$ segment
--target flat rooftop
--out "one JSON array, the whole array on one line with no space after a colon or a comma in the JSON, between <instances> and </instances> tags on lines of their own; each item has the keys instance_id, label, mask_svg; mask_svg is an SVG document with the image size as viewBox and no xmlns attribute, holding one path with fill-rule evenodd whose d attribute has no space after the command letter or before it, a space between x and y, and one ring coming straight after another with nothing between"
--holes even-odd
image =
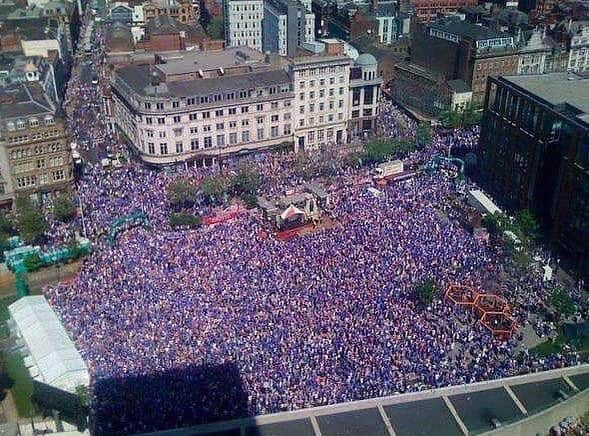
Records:
<instances>
[{"instance_id":1,"label":"flat rooftop","mask_svg":"<svg viewBox=\"0 0 589 436\"><path fill-rule=\"evenodd\" d=\"M338 404L247 418L158 432L160 436L182 436L186 435L219 436L243 435L250 436L317 436L354 435L389 436L393 433L397 436L450 436L466 434L485 434L494 430L492 419L497 419L504 426L518 433L518 421L546 411L564 402L584 402L589 388L589 364L476 383ZM540 426L545 425L538 420Z\"/></svg>"},{"instance_id":2,"label":"flat rooftop","mask_svg":"<svg viewBox=\"0 0 589 436\"><path fill-rule=\"evenodd\" d=\"M166 75L188 74L200 70L204 71L246 65L265 64L265 57L263 53L248 47L242 46L240 47L230 47L222 50L202 51L192 51L173 54L168 55L164 54L160 54L160 58L167 63L157 65L157 68Z\"/></svg>"},{"instance_id":3,"label":"flat rooftop","mask_svg":"<svg viewBox=\"0 0 589 436\"><path fill-rule=\"evenodd\" d=\"M552 74L534 75L510 76L502 76L503 79L532 94L540 98L553 106L567 104L574 107L583 113L576 116L586 123L589 123L589 77L568 73L550 73Z\"/></svg>"}]
</instances>

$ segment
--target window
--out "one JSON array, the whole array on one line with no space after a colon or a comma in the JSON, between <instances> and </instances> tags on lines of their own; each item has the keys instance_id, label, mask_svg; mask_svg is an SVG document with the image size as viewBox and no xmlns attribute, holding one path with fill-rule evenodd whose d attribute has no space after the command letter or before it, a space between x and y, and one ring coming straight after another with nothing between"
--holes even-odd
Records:
<instances>
[{"instance_id":1,"label":"window","mask_svg":"<svg viewBox=\"0 0 589 436\"><path fill-rule=\"evenodd\" d=\"M329 101L328 105L330 110L334 109L334 101Z\"/></svg>"},{"instance_id":2,"label":"window","mask_svg":"<svg viewBox=\"0 0 589 436\"><path fill-rule=\"evenodd\" d=\"M212 131L211 130L211 125L204 125L203 127L203 131L208 132Z\"/></svg>"},{"instance_id":3,"label":"window","mask_svg":"<svg viewBox=\"0 0 589 436\"><path fill-rule=\"evenodd\" d=\"M205 137L204 138L204 148L211 148L212 146L212 138L209 136Z\"/></svg>"},{"instance_id":4,"label":"window","mask_svg":"<svg viewBox=\"0 0 589 436\"><path fill-rule=\"evenodd\" d=\"M151 117L147 117L145 118L146 124L152 125L150 124L153 124L153 119Z\"/></svg>"},{"instance_id":5,"label":"window","mask_svg":"<svg viewBox=\"0 0 589 436\"><path fill-rule=\"evenodd\" d=\"M144 108L149 110L150 108L151 110L151 103L149 102L145 102L144 104Z\"/></svg>"},{"instance_id":6,"label":"window","mask_svg":"<svg viewBox=\"0 0 589 436\"><path fill-rule=\"evenodd\" d=\"M160 154L165 155L169 154L168 153L167 143L160 143Z\"/></svg>"},{"instance_id":7,"label":"window","mask_svg":"<svg viewBox=\"0 0 589 436\"><path fill-rule=\"evenodd\" d=\"M236 108L229 108L228 111L229 115L235 115L237 111L236 112Z\"/></svg>"},{"instance_id":8,"label":"window","mask_svg":"<svg viewBox=\"0 0 589 436\"><path fill-rule=\"evenodd\" d=\"M324 140L324 130L320 129L321 130L317 130L317 139L320 143L321 142Z\"/></svg>"},{"instance_id":9,"label":"window","mask_svg":"<svg viewBox=\"0 0 589 436\"><path fill-rule=\"evenodd\" d=\"M180 107L180 103L179 101L175 101L173 102L172 103L172 108L178 108Z\"/></svg>"},{"instance_id":10,"label":"window","mask_svg":"<svg viewBox=\"0 0 589 436\"><path fill-rule=\"evenodd\" d=\"M242 142L249 142L249 131L243 131L242 134Z\"/></svg>"},{"instance_id":11,"label":"window","mask_svg":"<svg viewBox=\"0 0 589 436\"><path fill-rule=\"evenodd\" d=\"M156 109L159 110L163 110L164 108L164 104L162 103L156 103Z\"/></svg>"},{"instance_id":12,"label":"window","mask_svg":"<svg viewBox=\"0 0 589 436\"><path fill-rule=\"evenodd\" d=\"M153 142L148 142L148 153L151 154L155 154L155 146Z\"/></svg>"},{"instance_id":13,"label":"window","mask_svg":"<svg viewBox=\"0 0 589 436\"><path fill-rule=\"evenodd\" d=\"M224 147L225 145L225 135L221 134L222 135L217 135L216 138L217 146L220 147Z\"/></svg>"},{"instance_id":14,"label":"window","mask_svg":"<svg viewBox=\"0 0 589 436\"><path fill-rule=\"evenodd\" d=\"M181 117L177 115L173 117L173 122L176 123L180 123L181 121Z\"/></svg>"},{"instance_id":15,"label":"window","mask_svg":"<svg viewBox=\"0 0 589 436\"><path fill-rule=\"evenodd\" d=\"M49 116L45 118L45 125L54 125L55 123L54 118L50 116Z\"/></svg>"},{"instance_id":16,"label":"window","mask_svg":"<svg viewBox=\"0 0 589 436\"><path fill-rule=\"evenodd\" d=\"M216 117L220 117L224 115L224 111L222 110L215 110L215 115Z\"/></svg>"},{"instance_id":17,"label":"window","mask_svg":"<svg viewBox=\"0 0 589 436\"><path fill-rule=\"evenodd\" d=\"M300 106L299 108L299 112L300 114L304 114L305 111L305 107L304 106Z\"/></svg>"},{"instance_id":18,"label":"window","mask_svg":"<svg viewBox=\"0 0 589 436\"><path fill-rule=\"evenodd\" d=\"M210 112L208 111L202 113L202 118L205 119L209 119L210 117Z\"/></svg>"},{"instance_id":19,"label":"window","mask_svg":"<svg viewBox=\"0 0 589 436\"><path fill-rule=\"evenodd\" d=\"M237 143L237 133L234 132L229 134L229 143L232 145Z\"/></svg>"},{"instance_id":20,"label":"window","mask_svg":"<svg viewBox=\"0 0 589 436\"><path fill-rule=\"evenodd\" d=\"M310 112L314 112L315 108L315 106L312 102L310 105L309 103L309 110Z\"/></svg>"},{"instance_id":21,"label":"window","mask_svg":"<svg viewBox=\"0 0 589 436\"><path fill-rule=\"evenodd\" d=\"M334 116L333 114L329 114L328 117L328 121L331 122L334 120Z\"/></svg>"},{"instance_id":22,"label":"window","mask_svg":"<svg viewBox=\"0 0 589 436\"><path fill-rule=\"evenodd\" d=\"M264 130L263 128L259 128L257 131L257 139L259 140L263 140L264 138Z\"/></svg>"},{"instance_id":23,"label":"window","mask_svg":"<svg viewBox=\"0 0 589 436\"><path fill-rule=\"evenodd\" d=\"M279 119L279 115L272 115L271 117L271 121L273 122L277 122Z\"/></svg>"},{"instance_id":24,"label":"window","mask_svg":"<svg viewBox=\"0 0 589 436\"><path fill-rule=\"evenodd\" d=\"M199 146L199 142L198 138L192 138L191 141L191 150L193 151L198 150Z\"/></svg>"},{"instance_id":25,"label":"window","mask_svg":"<svg viewBox=\"0 0 589 436\"><path fill-rule=\"evenodd\" d=\"M335 77L330 77L329 81L330 85L331 85L335 84Z\"/></svg>"},{"instance_id":26,"label":"window","mask_svg":"<svg viewBox=\"0 0 589 436\"><path fill-rule=\"evenodd\" d=\"M176 142L176 153L182 153L183 151L183 143L181 141L177 141L179 142Z\"/></svg>"},{"instance_id":27,"label":"window","mask_svg":"<svg viewBox=\"0 0 589 436\"><path fill-rule=\"evenodd\" d=\"M289 107L291 106L291 102L290 100L286 100L285 102L284 100L284 107Z\"/></svg>"},{"instance_id":28,"label":"window","mask_svg":"<svg viewBox=\"0 0 589 436\"><path fill-rule=\"evenodd\" d=\"M309 131L307 134L307 138L308 142L313 143L315 139L314 131Z\"/></svg>"},{"instance_id":29,"label":"window","mask_svg":"<svg viewBox=\"0 0 589 436\"><path fill-rule=\"evenodd\" d=\"M344 89L343 87L339 87L339 95L343 95L344 93Z\"/></svg>"},{"instance_id":30,"label":"window","mask_svg":"<svg viewBox=\"0 0 589 436\"><path fill-rule=\"evenodd\" d=\"M187 98L186 102L187 106L195 105L196 103L196 98L192 97L193 98Z\"/></svg>"},{"instance_id":31,"label":"window","mask_svg":"<svg viewBox=\"0 0 589 436\"><path fill-rule=\"evenodd\" d=\"M324 111L324 103L322 102L320 103L319 104L319 111Z\"/></svg>"},{"instance_id":32,"label":"window","mask_svg":"<svg viewBox=\"0 0 589 436\"><path fill-rule=\"evenodd\" d=\"M263 104L257 104L256 106L256 110L259 111L263 111L264 107L263 109Z\"/></svg>"},{"instance_id":33,"label":"window","mask_svg":"<svg viewBox=\"0 0 589 436\"><path fill-rule=\"evenodd\" d=\"M224 123L216 123L216 130L223 130L224 128Z\"/></svg>"},{"instance_id":34,"label":"window","mask_svg":"<svg viewBox=\"0 0 589 436\"><path fill-rule=\"evenodd\" d=\"M164 125L165 123L165 118L161 117L158 117L157 120L159 125Z\"/></svg>"},{"instance_id":35,"label":"window","mask_svg":"<svg viewBox=\"0 0 589 436\"><path fill-rule=\"evenodd\" d=\"M159 131L158 134L159 138L165 138L166 136L166 132L164 131Z\"/></svg>"},{"instance_id":36,"label":"window","mask_svg":"<svg viewBox=\"0 0 589 436\"><path fill-rule=\"evenodd\" d=\"M334 96L334 88L330 88L329 91L329 96Z\"/></svg>"},{"instance_id":37,"label":"window","mask_svg":"<svg viewBox=\"0 0 589 436\"><path fill-rule=\"evenodd\" d=\"M237 126L237 121L233 120L229 122L229 128L236 128Z\"/></svg>"},{"instance_id":38,"label":"window","mask_svg":"<svg viewBox=\"0 0 589 436\"><path fill-rule=\"evenodd\" d=\"M319 93L319 97L322 98L325 96L325 91L324 89L320 89Z\"/></svg>"},{"instance_id":39,"label":"window","mask_svg":"<svg viewBox=\"0 0 589 436\"><path fill-rule=\"evenodd\" d=\"M313 91L312 90L309 94L309 98L312 99L316 98L315 97L315 92Z\"/></svg>"},{"instance_id":40,"label":"window","mask_svg":"<svg viewBox=\"0 0 589 436\"><path fill-rule=\"evenodd\" d=\"M249 107L245 106L244 106L242 107L241 108L241 113L248 113L249 111Z\"/></svg>"},{"instance_id":41,"label":"window","mask_svg":"<svg viewBox=\"0 0 589 436\"><path fill-rule=\"evenodd\" d=\"M189 116L189 120L192 121L197 120L197 113L190 113Z\"/></svg>"},{"instance_id":42,"label":"window","mask_svg":"<svg viewBox=\"0 0 589 436\"><path fill-rule=\"evenodd\" d=\"M291 114L289 113L284 113L283 118L283 120L290 120L291 118Z\"/></svg>"},{"instance_id":43,"label":"window","mask_svg":"<svg viewBox=\"0 0 589 436\"><path fill-rule=\"evenodd\" d=\"M278 126L272 126L271 129L271 137L274 138L278 136Z\"/></svg>"},{"instance_id":44,"label":"window","mask_svg":"<svg viewBox=\"0 0 589 436\"><path fill-rule=\"evenodd\" d=\"M154 131L152 130L146 130L146 133L147 137L152 138L154 137Z\"/></svg>"},{"instance_id":45,"label":"window","mask_svg":"<svg viewBox=\"0 0 589 436\"><path fill-rule=\"evenodd\" d=\"M285 124L284 127L284 135L290 135L291 133L291 125L289 124Z\"/></svg>"},{"instance_id":46,"label":"window","mask_svg":"<svg viewBox=\"0 0 589 436\"><path fill-rule=\"evenodd\" d=\"M302 100L300 101L304 100L305 95L302 91L299 95L299 100Z\"/></svg>"},{"instance_id":47,"label":"window","mask_svg":"<svg viewBox=\"0 0 589 436\"><path fill-rule=\"evenodd\" d=\"M271 109L277 109L278 107L278 102L272 102L271 105Z\"/></svg>"},{"instance_id":48,"label":"window","mask_svg":"<svg viewBox=\"0 0 589 436\"><path fill-rule=\"evenodd\" d=\"M338 108L343 108L344 102L343 100L339 100L338 103Z\"/></svg>"},{"instance_id":49,"label":"window","mask_svg":"<svg viewBox=\"0 0 589 436\"><path fill-rule=\"evenodd\" d=\"M370 109L364 109L363 111L363 115L364 117L368 116L372 116L372 109L368 108Z\"/></svg>"},{"instance_id":50,"label":"window","mask_svg":"<svg viewBox=\"0 0 589 436\"><path fill-rule=\"evenodd\" d=\"M304 119L300 119L299 122L299 127L303 127L304 125L304 121L305 121Z\"/></svg>"}]
</instances>

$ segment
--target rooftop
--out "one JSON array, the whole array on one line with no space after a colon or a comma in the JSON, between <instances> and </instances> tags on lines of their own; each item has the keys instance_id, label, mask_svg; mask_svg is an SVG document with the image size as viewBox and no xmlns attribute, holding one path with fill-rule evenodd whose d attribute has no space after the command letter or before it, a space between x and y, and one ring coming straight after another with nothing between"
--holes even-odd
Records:
<instances>
[{"instance_id":1,"label":"rooftop","mask_svg":"<svg viewBox=\"0 0 589 436\"><path fill-rule=\"evenodd\" d=\"M53 114L55 110L47 99L40 84L36 83L20 83L5 87L0 89L0 120L4 121L23 117L39 115Z\"/></svg>"},{"instance_id":2,"label":"rooftop","mask_svg":"<svg viewBox=\"0 0 589 436\"><path fill-rule=\"evenodd\" d=\"M248 47L232 47L221 50L184 52L170 56L162 55L161 58L167 63L158 64L157 68L166 75L185 74L200 70L204 71L246 65L259 64L264 62L265 56L261 52Z\"/></svg>"},{"instance_id":3,"label":"rooftop","mask_svg":"<svg viewBox=\"0 0 589 436\"><path fill-rule=\"evenodd\" d=\"M511 36L507 33L496 31L487 27L476 25L469 22L463 21L455 17L450 17L445 19L441 19L428 27L456 35L461 38L466 38L476 40L484 40L500 38L510 38Z\"/></svg>"},{"instance_id":4,"label":"rooftop","mask_svg":"<svg viewBox=\"0 0 589 436\"><path fill-rule=\"evenodd\" d=\"M589 387L589 364L573 367L471 384L377 398L228 421L188 428L169 430L157 434L167 436L199 435L206 436L235 435L295 435L299 436L334 435L361 435L386 436L393 434L400 436L432 435L445 436L487 433L494 430L493 418L497 420L506 431L501 434L536 434L523 431L518 422L527 418L528 431L533 416L560 406L581 405L586 398ZM544 430L546 425L543 421L536 424ZM560 409L563 418L567 413ZM533 421L530 428L535 428Z\"/></svg>"},{"instance_id":5,"label":"rooftop","mask_svg":"<svg viewBox=\"0 0 589 436\"><path fill-rule=\"evenodd\" d=\"M574 107L583 113L576 116L584 122L589 124L589 78L574 74L562 73L551 73L553 74L535 75L509 76L503 76L503 79L542 99L552 106L556 106L567 104Z\"/></svg>"},{"instance_id":6,"label":"rooftop","mask_svg":"<svg viewBox=\"0 0 589 436\"><path fill-rule=\"evenodd\" d=\"M281 69L228 76L224 76L208 79L198 79L163 83L157 87L157 93L166 96L185 97L199 95L206 95L214 93L223 93L234 90L251 89L266 86L289 84L290 80L287 72ZM118 69L117 76L136 92L142 95L155 95L156 89L151 84L153 68L146 65L136 66L132 65Z\"/></svg>"}]
</instances>

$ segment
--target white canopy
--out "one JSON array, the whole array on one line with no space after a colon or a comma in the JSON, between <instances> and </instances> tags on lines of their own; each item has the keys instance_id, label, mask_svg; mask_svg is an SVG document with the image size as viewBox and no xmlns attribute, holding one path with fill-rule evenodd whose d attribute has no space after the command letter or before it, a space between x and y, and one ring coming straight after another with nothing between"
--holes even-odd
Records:
<instances>
[{"instance_id":1,"label":"white canopy","mask_svg":"<svg viewBox=\"0 0 589 436\"><path fill-rule=\"evenodd\" d=\"M43 296L28 296L20 299L8 307L9 313L14 323L16 336L24 341L27 354L24 359L28 364L31 376L42 382L57 388L74 393L77 386L81 385L88 386L89 382L88 368L57 316Z\"/></svg>"}]
</instances>

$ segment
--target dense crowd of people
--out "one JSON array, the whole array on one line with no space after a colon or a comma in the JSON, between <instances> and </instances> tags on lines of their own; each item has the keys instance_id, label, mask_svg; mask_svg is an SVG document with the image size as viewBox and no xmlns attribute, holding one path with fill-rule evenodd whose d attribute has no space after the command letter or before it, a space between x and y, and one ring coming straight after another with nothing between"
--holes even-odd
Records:
<instances>
[{"instance_id":1,"label":"dense crowd of people","mask_svg":"<svg viewBox=\"0 0 589 436\"><path fill-rule=\"evenodd\" d=\"M541 360L527 354L515 356L518 338L498 342L466 312L462 313L439 297L425 308L414 298L415 286L431 278L441 290L455 281L481 287L507 271L498 252L473 238L452 216L443 212L450 199L458 195L455 181L434 173L382 188L379 196L358 181L367 178L367 170L348 167L341 162L329 177L321 178L330 192L333 206L329 213L334 225L286 242L263 236L269 227L257 210L250 210L233 221L190 231L172 231L167 225L169 208L164 190L175 177L188 176L198 185L204 176L232 169L241 162L208 169L180 166L175 174L153 171L132 162L120 169L106 170L97 163L88 163L78 184L78 194L85 211L85 229L97 246L74 281L47 288L46 295L73 336L90 370L93 418L98 434L140 432L248 415L275 412L502 377L535 369L545 369L578 363L576 354L557 355ZM97 110L86 108L83 100L96 98L97 89L90 89L73 78L68 102L71 127L79 144L90 144L102 134L107 146L116 146L115 138L105 135ZM263 175L259 194L278 195L297 188L303 180L293 155L265 154L248 161ZM543 282L530 275L513 277L505 296L514 304L519 323L526 324L529 313L545 302L549 294ZM435 134L431 145L408 156L408 161L423 162L454 147L470 150L477 144L478 128ZM389 102L383 102L378 133L394 138L414 138L417 124ZM123 233L113 246L98 238L116 218L140 209L150 217L151 229L135 228ZM81 228L79 218L68 226ZM193 210L202 212L204 206L196 204Z\"/></svg>"}]
</instances>

